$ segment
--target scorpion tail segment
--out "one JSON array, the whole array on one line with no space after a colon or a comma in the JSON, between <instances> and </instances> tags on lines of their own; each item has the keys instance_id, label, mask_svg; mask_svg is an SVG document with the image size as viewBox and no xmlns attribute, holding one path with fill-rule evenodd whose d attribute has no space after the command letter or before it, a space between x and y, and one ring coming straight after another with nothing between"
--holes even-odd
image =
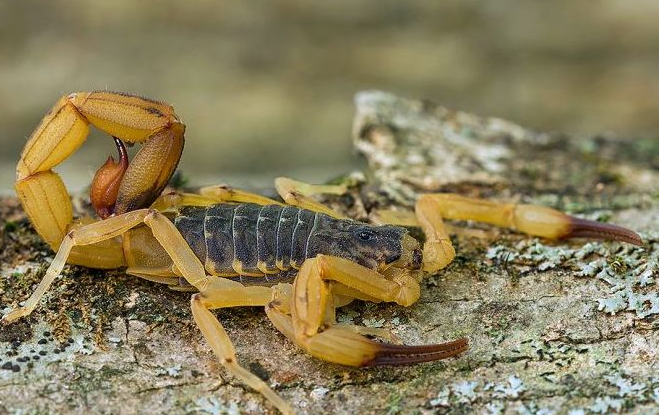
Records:
<instances>
[{"instance_id":1,"label":"scorpion tail segment","mask_svg":"<svg viewBox=\"0 0 659 415\"><path fill-rule=\"evenodd\" d=\"M126 142L158 141L170 136L169 151L150 151L151 156L161 156L154 167L138 159L134 164L133 171L121 180L117 197L121 213L129 210L125 206L138 206L152 200L152 194L163 188L176 166L183 143L184 126L169 105L151 100L126 94L103 91L73 93L61 98L36 128L25 145L16 168L16 192L31 221L39 234L53 249L57 249L72 223L73 213L68 193L61 179L52 170L75 152L86 141L90 124ZM116 173L108 174L113 169L106 165L101 171L102 177L95 181L113 188L117 181L112 178ZM94 186L103 193L107 186ZM140 180L140 173L146 170L148 174ZM141 196L139 192L145 192L147 197Z\"/></svg>"},{"instance_id":2,"label":"scorpion tail segment","mask_svg":"<svg viewBox=\"0 0 659 415\"><path fill-rule=\"evenodd\" d=\"M398 365L406 365L439 360L455 356L467 350L468 346L468 339L464 338L450 342L438 344L418 346L410 346L386 344L378 344L380 348L373 359L365 364L365 366Z\"/></svg>"},{"instance_id":3,"label":"scorpion tail segment","mask_svg":"<svg viewBox=\"0 0 659 415\"><path fill-rule=\"evenodd\" d=\"M177 123L156 133L149 139L135 156L128 167L118 190L114 213L119 214L149 206L160 194L175 171L181 156L184 144L184 134L185 128L183 124Z\"/></svg>"},{"instance_id":4,"label":"scorpion tail segment","mask_svg":"<svg viewBox=\"0 0 659 415\"><path fill-rule=\"evenodd\" d=\"M44 171L32 175L16 182L15 189L23 207L34 227L43 240L50 245L53 250L57 250L66 234L67 230L73 219L73 208L66 188L59 175L51 171Z\"/></svg>"},{"instance_id":5,"label":"scorpion tail segment","mask_svg":"<svg viewBox=\"0 0 659 415\"><path fill-rule=\"evenodd\" d=\"M635 232L626 228L615 225L577 218L570 216L570 228L569 233L563 236L563 238L575 238L580 237L619 241L641 246L643 246L643 239Z\"/></svg>"},{"instance_id":6,"label":"scorpion tail segment","mask_svg":"<svg viewBox=\"0 0 659 415\"><path fill-rule=\"evenodd\" d=\"M90 190L90 197L91 203L98 216L104 219L114 213L114 208L121 183L129 164L128 155L125 147L122 141L115 137L113 137L119 153L119 162L115 162L110 155L104 165L99 168L94 177Z\"/></svg>"},{"instance_id":7,"label":"scorpion tail segment","mask_svg":"<svg viewBox=\"0 0 659 415\"><path fill-rule=\"evenodd\" d=\"M88 133L88 122L69 101L67 97L63 97L55 105L36 128L25 145L17 165L15 190L26 212L39 235L56 251L73 219L73 210L67 190L61 178L50 170L69 157L84 143Z\"/></svg>"},{"instance_id":8,"label":"scorpion tail segment","mask_svg":"<svg viewBox=\"0 0 659 415\"><path fill-rule=\"evenodd\" d=\"M30 137L23 150L16 169L18 181L36 173L48 171L62 162L77 150L85 142L89 129L89 121L77 111L76 107L69 101L68 97L62 97L42 120Z\"/></svg>"},{"instance_id":9,"label":"scorpion tail segment","mask_svg":"<svg viewBox=\"0 0 659 415\"><path fill-rule=\"evenodd\" d=\"M170 128L180 122L172 106L165 103L142 97L124 93L104 91L95 91L91 92L78 92L65 97L85 119L99 129L126 142L143 142L161 130Z\"/></svg>"}]
</instances>

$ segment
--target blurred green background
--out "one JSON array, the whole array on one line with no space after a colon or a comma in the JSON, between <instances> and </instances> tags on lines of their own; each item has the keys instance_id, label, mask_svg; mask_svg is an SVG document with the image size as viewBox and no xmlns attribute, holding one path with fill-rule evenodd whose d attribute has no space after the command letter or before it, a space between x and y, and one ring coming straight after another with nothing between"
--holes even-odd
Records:
<instances>
[{"instance_id":1,"label":"blurred green background","mask_svg":"<svg viewBox=\"0 0 659 415\"><path fill-rule=\"evenodd\" d=\"M384 89L406 96L427 98L444 105L476 113L503 117L540 130L558 130L583 135L611 131L624 138L655 137L659 128L659 2L615 0L593 2L501 0L460 0L432 2L379 0L303 2L290 0L220 1L214 0L172 1L0 0L0 191L11 192L15 163L27 136L60 95L79 90L104 89L133 92L169 102L188 126L187 146L180 168L197 185L228 181L239 186L261 186L280 174L318 182L361 165L351 149L352 94L363 89ZM114 149L110 139L95 133L83 149L60 169L72 189L80 189L91 181L94 171Z\"/></svg>"}]
</instances>

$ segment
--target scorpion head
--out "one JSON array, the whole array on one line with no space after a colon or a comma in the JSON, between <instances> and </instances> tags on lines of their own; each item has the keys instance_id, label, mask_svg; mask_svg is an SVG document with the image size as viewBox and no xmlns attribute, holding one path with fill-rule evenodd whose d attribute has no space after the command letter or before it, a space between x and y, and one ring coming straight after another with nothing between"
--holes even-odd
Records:
<instances>
[{"instance_id":1,"label":"scorpion head","mask_svg":"<svg viewBox=\"0 0 659 415\"><path fill-rule=\"evenodd\" d=\"M315 231L309 241L308 254L327 254L349 259L362 265L381 272L391 268L399 268L411 270L419 270L422 265L422 251L419 242L411 236L405 228L394 226L379 226L362 223L350 220L342 220L325 217L321 226L317 226Z\"/></svg>"}]
</instances>

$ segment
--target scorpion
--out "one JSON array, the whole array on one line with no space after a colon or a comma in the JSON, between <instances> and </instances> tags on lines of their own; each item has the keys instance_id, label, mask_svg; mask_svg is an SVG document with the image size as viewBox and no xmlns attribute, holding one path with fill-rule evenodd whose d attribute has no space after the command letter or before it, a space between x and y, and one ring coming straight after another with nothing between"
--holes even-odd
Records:
<instances>
[{"instance_id":1,"label":"scorpion","mask_svg":"<svg viewBox=\"0 0 659 415\"><path fill-rule=\"evenodd\" d=\"M335 310L356 299L412 306L420 297L420 283L425 273L435 273L450 264L456 255L442 219L469 220L482 222L549 239L592 237L642 245L642 240L635 232L618 226L577 218L547 207L525 204L501 203L452 194L426 193L416 199L414 213L381 215L383 224L362 223L344 216L315 200L314 195L347 193L346 185L313 185L286 178L274 180L281 201L223 185L204 187L198 193L162 192L175 171L184 146L185 126L169 104L125 93L94 91L63 95L30 136L18 161L15 189L25 211L39 236L57 253L44 276L25 304L2 317L4 325L31 314L66 263L100 269L125 268L126 273L182 291L191 291L192 316L209 346L227 371L262 395L284 414L294 414L295 410L262 380L238 364L233 343L212 310L225 307L262 306L273 325L299 347L321 360L349 366L401 365L433 361L459 355L469 348L466 337L445 343L413 346L397 344L387 330L336 323ZM95 174L90 190L91 205L100 219L75 218L66 186L53 168L69 157L84 143L91 125L113 137L119 153L118 162L111 155ZM418 242L403 225L420 226L426 241ZM143 144L130 161L124 144Z\"/></svg>"}]
</instances>

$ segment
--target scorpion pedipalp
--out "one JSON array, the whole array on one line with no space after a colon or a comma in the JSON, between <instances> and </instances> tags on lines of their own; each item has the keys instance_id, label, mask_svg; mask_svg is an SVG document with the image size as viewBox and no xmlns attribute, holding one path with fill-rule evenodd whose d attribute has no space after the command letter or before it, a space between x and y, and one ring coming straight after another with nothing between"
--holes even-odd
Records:
<instances>
[{"instance_id":1,"label":"scorpion pedipalp","mask_svg":"<svg viewBox=\"0 0 659 415\"><path fill-rule=\"evenodd\" d=\"M392 366L401 365L406 365L433 361L447 358L455 356L467 350L469 342L467 338L460 338L450 342L435 344L414 346L387 344L389 343L378 343L378 349L374 358L365 364L365 366L375 366L388 365Z\"/></svg>"}]
</instances>

